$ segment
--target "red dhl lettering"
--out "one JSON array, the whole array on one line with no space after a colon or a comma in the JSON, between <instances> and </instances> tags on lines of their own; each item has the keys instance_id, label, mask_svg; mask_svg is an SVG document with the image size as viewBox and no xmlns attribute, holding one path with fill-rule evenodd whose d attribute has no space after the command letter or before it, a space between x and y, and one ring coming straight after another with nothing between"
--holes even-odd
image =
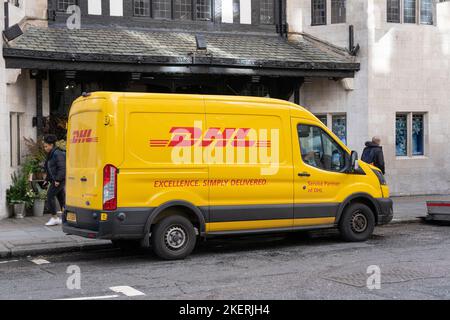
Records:
<instances>
[{"instance_id":1,"label":"red dhl lettering","mask_svg":"<svg viewBox=\"0 0 450 320\"><path fill-rule=\"evenodd\" d=\"M92 129L87 129L83 130L74 130L72 133L72 139L69 141L73 144L90 143L95 143L99 141L98 137L92 137Z\"/></svg>"},{"instance_id":2,"label":"red dhl lettering","mask_svg":"<svg viewBox=\"0 0 450 320\"><path fill-rule=\"evenodd\" d=\"M248 139L251 128L227 128L223 129L215 127L214 128L210 128L203 134L202 128L190 127L172 127L169 132L172 136L170 140L159 140L151 139L149 142L150 147L190 147L195 146L208 147L215 143L215 147L225 147L228 145L235 147L242 147L249 148L247 147L270 148L271 146L271 141L260 141Z\"/></svg>"}]
</instances>

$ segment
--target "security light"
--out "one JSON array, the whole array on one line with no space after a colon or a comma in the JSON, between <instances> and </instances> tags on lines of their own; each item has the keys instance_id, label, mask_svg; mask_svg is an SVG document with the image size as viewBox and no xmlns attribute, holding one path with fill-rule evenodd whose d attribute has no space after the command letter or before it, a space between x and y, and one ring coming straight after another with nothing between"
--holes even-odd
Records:
<instances>
[{"instance_id":1,"label":"security light","mask_svg":"<svg viewBox=\"0 0 450 320\"><path fill-rule=\"evenodd\" d=\"M3 35L8 42L13 40L17 38L22 35L23 35L23 32L18 24L16 24L3 31Z\"/></svg>"},{"instance_id":2,"label":"security light","mask_svg":"<svg viewBox=\"0 0 450 320\"><path fill-rule=\"evenodd\" d=\"M207 50L207 42L205 37L203 36L205 35L196 35L196 40L197 50Z\"/></svg>"}]
</instances>

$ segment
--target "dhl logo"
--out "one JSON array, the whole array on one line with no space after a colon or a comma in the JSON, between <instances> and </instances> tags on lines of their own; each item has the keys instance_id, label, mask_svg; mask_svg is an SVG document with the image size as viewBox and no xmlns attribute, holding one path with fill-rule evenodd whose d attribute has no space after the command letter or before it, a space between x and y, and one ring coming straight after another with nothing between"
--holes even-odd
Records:
<instances>
[{"instance_id":1,"label":"dhl logo","mask_svg":"<svg viewBox=\"0 0 450 320\"><path fill-rule=\"evenodd\" d=\"M72 133L72 138L70 142L73 144L90 143L95 143L99 141L99 137L92 137L92 129L89 129L85 130L74 130Z\"/></svg>"},{"instance_id":2,"label":"dhl logo","mask_svg":"<svg viewBox=\"0 0 450 320\"><path fill-rule=\"evenodd\" d=\"M193 146L208 147L215 144L215 147L227 147L227 146L248 148L252 147L265 148L271 148L271 141L265 140L251 139L250 136L251 128L226 128L222 130L221 128L209 128L203 135L203 129L196 127L172 127L169 132L172 136L170 140L155 140L151 139L149 142L150 147L158 148L173 147L191 147Z\"/></svg>"}]
</instances>

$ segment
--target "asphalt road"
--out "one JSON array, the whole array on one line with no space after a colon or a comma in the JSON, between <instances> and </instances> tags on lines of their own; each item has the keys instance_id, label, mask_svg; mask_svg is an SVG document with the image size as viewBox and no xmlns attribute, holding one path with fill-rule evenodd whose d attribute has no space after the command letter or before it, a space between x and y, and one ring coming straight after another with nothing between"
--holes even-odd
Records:
<instances>
[{"instance_id":1,"label":"asphalt road","mask_svg":"<svg viewBox=\"0 0 450 320\"><path fill-rule=\"evenodd\" d=\"M393 225L377 228L372 238L366 243L343 243L335 231L325 231L294 234L225 239L217 239L200 244L192 256L183 261L168 262L159 260L150 252L139 250L131 252L124 252L114 249L89 252L33 257L17 260L0 260L0 299L71 299L75 298L118 299L427 299L450 299L450 226L427 225L414 223ZM368 289L367 284L367 268L373 265L378 266L381 273L380 289ZM69 275L66 269L71 266L81 271L81 289L68 290L67 285ZM77 285L73 276L68 283Z\"/></svg>"}]
</instances>

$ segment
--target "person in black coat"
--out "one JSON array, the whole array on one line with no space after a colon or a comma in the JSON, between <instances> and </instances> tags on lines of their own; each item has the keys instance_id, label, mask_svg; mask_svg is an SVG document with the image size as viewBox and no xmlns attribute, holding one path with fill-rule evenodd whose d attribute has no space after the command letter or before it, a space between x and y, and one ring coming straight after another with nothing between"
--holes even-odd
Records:
<instances>
[{"instance_id":1,"label":"person in black coat","mask_svg":"<svg viewBox=\"0 0 450 320\"><path fill-rule=\"evenodd\" d=\"M366 146L364 150L362 155L361 160L365 162L373 165L381 170L384 175L385 173L385 164L383 151L381 145L381 139L378 137L373 137L372 141L370 141L366 142L365 146Z\"/></svg>"},{"instance_id":2,"label":"person in black coat","mask_svg":"<svg viewBox=\"0 0 450 320\"><path fill-rule=\"evenodd\" d=\"M62 224L61 218L57 215L63 213L57 211L56 204L56 199L57 199L62 211L65 206L65 192L66 170L66 157L65 152L56 147L57 137L54 135L47 135L44 139L44 148L47 154L47 158L45 163L46 179L46 184L50 184L47 193L47 206L52 215L51 219L47 222L46 226L54 226Z\"/></svg>"}]
</instances>

